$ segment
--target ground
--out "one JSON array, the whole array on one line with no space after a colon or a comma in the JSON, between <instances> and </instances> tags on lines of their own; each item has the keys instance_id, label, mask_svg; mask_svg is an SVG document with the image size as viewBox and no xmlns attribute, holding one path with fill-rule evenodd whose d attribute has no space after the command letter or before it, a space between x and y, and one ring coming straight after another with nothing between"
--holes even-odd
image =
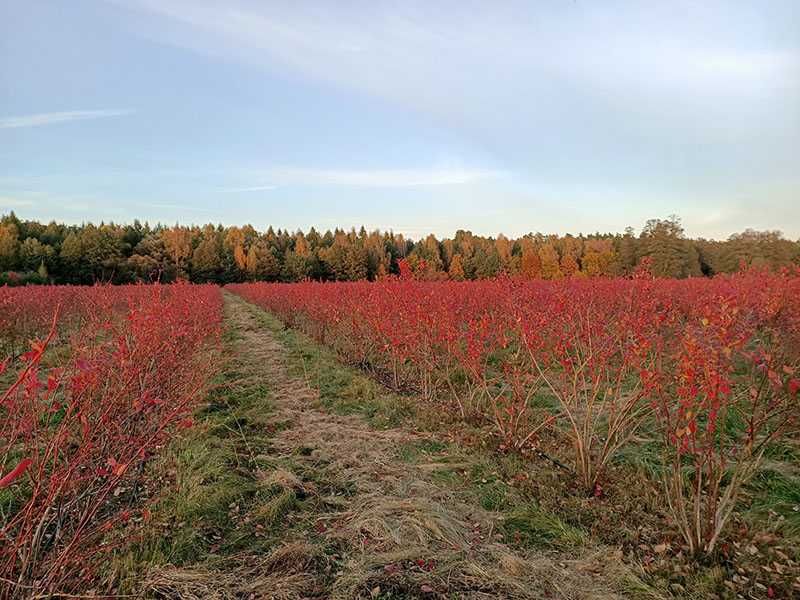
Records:
<instances>
[{"instance_id":1,"label":"ground","mask_svg":"<svg viewBox=\"0 0 800 600\"><path fill-rule=\"evenodd\" d=\"M168 473L168 492L153 501L151 534L117 564L127 587L154 598L593 598L656 597L623 563L618 551L592 543L584 533L516 496L512 488L498 478L481 454L444 441L418 427L412 400L392 395L364 375L338 363L333 356L238 297L225 292L225 369L194 434L171 449L157 467Z\"/></svg>"}]
</instances>

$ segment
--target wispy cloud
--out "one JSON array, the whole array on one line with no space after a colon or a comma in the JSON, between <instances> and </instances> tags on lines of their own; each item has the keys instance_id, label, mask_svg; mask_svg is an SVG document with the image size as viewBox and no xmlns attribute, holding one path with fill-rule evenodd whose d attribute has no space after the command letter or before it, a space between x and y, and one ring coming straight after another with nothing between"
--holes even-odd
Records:
<instances>
[{"instance_id":1,"label":"wispy cloud","mask_svg":"<svg viewBox=\"0 0 800 600\"><path fill-rule=\"evenodd\" d=\"M686 160L699 165L708 158L708 148L715 145L726 164L718 177L723 178L758 159L793 153L798 131L800 49L771 29L790 19L775 7L766 12L752 3L681 3L682 11L633 5L621 16L601 3L504 3L502 10L490 3L440 2L365 3L344 7L334 3L280 3L249 0L131 0L124 3L152 16L142 34L177 46L357 92L427 118L492 155L524 165L536 165L538 178L548 169L559 175L566 159L576 168L590 170L607 156L604 180L618 182L629 164L645 165L651 173L642 173L642 181L657 176L673 182L663 165L674 163L676 148L686 149ZM762 40L754 39L753 23L763 23ZM769 139L780 140L780 148L764 146Z\"/></svg>"},{"instance_id":2,"label":"wispy cloud","mask_svg":"<svg viewBox=\"0 0 800 600\"><path fill-rule=\"evenodd\" d=\"M33 206L33 201L29 200L10 197L0 197L0 209L17 208L28 207Z\"/></svg>"},{"instance_id":3,"label":"wispy cloud","mask_svg":"<svg viewBox=\"0 0 800 600\"><path fill-rule=\"evenodd\" d=\"M118 116L122 116L131 114L135 111L128 109L106 109L104 110L91 110L69 111L46 113L0 118L0 129L31 127L49 125L67 122L97 119Z\"/></svg>"},{"instance_id":4,"label":"wispy cloud","mask_svg":"<svg viewBox=\"0 0 800 600\"><path fill-rule=\"evenodd\" d=\"M504 172L485 169L453 168L375 169L371 170L355 169L324 169L293 167L269 169L266 173L268 179L287 185L334 185L360 187L405 187L462 185L504 176Z\"/></svg>"},{"instance_id":5,"label":"wispy cloud","mask_svg":"<svg viewBox=\"0 0 800 600\"><path fill-rule=\"evenodd\" d=\"M268 191L273 190L278 187L274 185L258 185L260 186L245 187L231 188L227 188L219 190L220 192L227 193L252 192L261 191Z\"/></svg>"},{"instance_id":6,"label":"wispy cloud","mask_svg":"<svg viewBox=\"0 0 800 600\"><path fill-rule=\"evenodd\" d=\"M186 204L155 203L148 203L146 204L141 204L142 207L159 209L170 210L189 211L207 213L215 212L209 208Z\"/></svg>"}]
</instances>

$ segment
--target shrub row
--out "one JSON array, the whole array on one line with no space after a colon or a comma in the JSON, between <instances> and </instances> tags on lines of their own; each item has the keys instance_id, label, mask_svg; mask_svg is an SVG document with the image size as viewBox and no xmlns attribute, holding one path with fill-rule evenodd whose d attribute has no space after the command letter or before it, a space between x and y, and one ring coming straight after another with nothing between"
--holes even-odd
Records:
<instances>
[{"instance_id":1,"label":"shrub row","mask_svg":"<svg viewBox=\"0 0 800 600\"><path fill-rule=\"evenodd\" d=\"M0 597L27 597L37 594L56 594L89 587L109 553L122 538L117 531L121 525L143 514L139 489L143 463L181 427L188 426L196 402L201 398L217 363L222 307L220 290L213 286L157 285L84 288L28 288L2 292L0 298L12 298L12 307L25 321L25 331L40 330L46 316L49 323L42 337L20 356L7 358L1 367L0 390L0 503L2 526L0 533ZM76 318L78 324L53 353L59 321Z\"/></svg>"},{"instance_id":2,"label":"shrub row","mask_svg":"<svg viewBox=\"0 0 800 600\"><path fill-rule=\"evenodd\" d=\"M600 495L612 459L646 426L658 432L665 454L664 494L675 525L692 553L713 553L743 485L759 466L766 449L798 421L800 381L800 279L795 272L773 273L750 271L731 276L685 280L651 279L645 272L631 279L539 281L423 282L393 279L374 283L235 284L227 288L276 314L289 325L300 328L351 361L375 370L394 386L414 389L429 399L446 402L466 418L479 418L490 422L503 450L533 445L542 429L555 426L568 442L564 449L574 466L577 481L588 494Z\"/></svg>"}]
</instances>

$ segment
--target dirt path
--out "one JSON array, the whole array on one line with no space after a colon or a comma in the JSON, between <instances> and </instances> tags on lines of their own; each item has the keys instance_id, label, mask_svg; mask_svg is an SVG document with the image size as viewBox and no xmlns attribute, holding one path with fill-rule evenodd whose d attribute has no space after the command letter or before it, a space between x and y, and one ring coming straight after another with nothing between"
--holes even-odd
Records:
<instances>
[{"instance_id":1,"label":"dirt path","mask_svg":"<svg viewBox=\"0 0 800 600\"><path fill-rule=\"evenodd\" d=\"M278 542L268 555L238 557L206 578L205 598L617 598L630 580L617 559L594 547L565 552L512 548L504 542L502 514L483 509L465 492L436 476L442 456L410 462L401 458L399 449L430 441L424 435L405 429L373 429L360 417L334 415L320 407L317 392L301 377L291 376L286 363L287 350L258 318L259 309L226 292L226 321L237 333L235 356L241 376L259 378L270 391L271 423L276 432L261 457L269 465L257 471L257 478L270 491L270 500L252 510L277 528ZM162 587L152 587L162 596L187 597L193 594L180 592L180 578L191 579L191 573L185 570L163 573Z\"/></svg>"}]
</instances>

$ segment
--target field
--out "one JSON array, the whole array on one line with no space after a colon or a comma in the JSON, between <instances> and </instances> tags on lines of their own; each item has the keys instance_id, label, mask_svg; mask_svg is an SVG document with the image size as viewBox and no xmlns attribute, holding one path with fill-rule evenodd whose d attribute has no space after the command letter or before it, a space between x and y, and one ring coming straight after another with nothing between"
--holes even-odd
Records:
<instances>
[{"instance_id":1,"label":"field","mask_svg":"<svg viewBox=\"0 0 800 600\"><path fill-rule=\"evenodd\" d=\"M712 278L654 279L642 271L629 278L540 280L426 281L391 277L375 282L204 285L36 286L0 289L0 597L315 598L792 598L800 591L800 276L752 269Z\"/></svg>"}]
</instances>

